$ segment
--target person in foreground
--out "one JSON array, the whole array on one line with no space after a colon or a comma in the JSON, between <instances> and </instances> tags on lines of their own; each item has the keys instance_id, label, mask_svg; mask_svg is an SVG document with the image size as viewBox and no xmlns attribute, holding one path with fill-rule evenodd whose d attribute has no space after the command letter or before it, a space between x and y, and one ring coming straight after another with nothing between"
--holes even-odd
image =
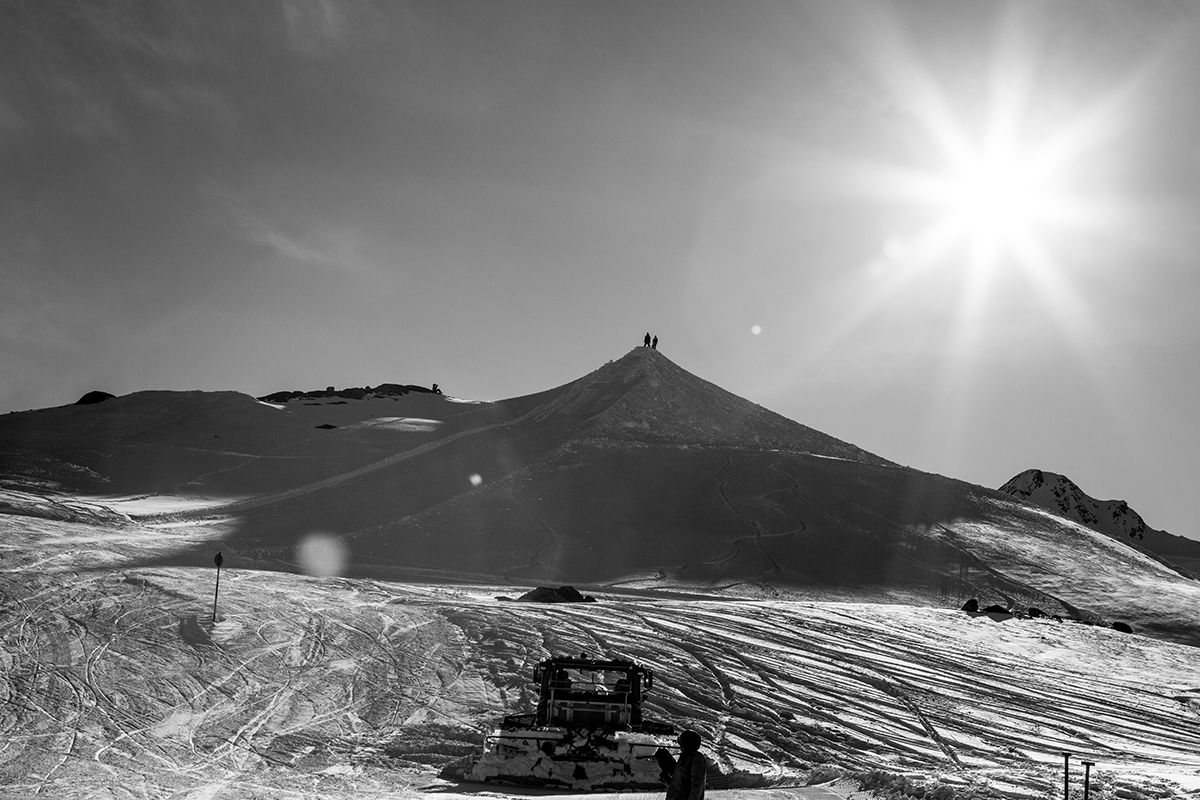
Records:
<instances>
[{"instance_id":1,"label":"person in foreground","mask_svg":"<svg viewBox=\"0 0 1200 800\"><path fill-rule=\"evenodd\" d=\"M699 752L701 737L696 731L686 730L678 738L680 756L670 777L666 792L666 800L703 800L705 792L707 765L706 757Z\"/></svg>"}]
</instances>

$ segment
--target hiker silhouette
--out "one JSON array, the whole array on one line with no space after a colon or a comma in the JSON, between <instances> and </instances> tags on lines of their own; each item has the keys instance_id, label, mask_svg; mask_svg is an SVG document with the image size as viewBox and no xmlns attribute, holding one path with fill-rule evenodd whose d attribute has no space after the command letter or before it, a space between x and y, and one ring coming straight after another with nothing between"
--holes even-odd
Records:
<instances>
[{"instance_id":1,"label":"hiker silhouette","mask_svg":"<svg viewBox=\"0 0 1200 800\"><path fill-rule=\"evenodd\" d=\"M656 350L657 349L658 337L654 336L651 344L651 348Z\"/></svg>"},{"instance_id":2,"label":"hiker silhouette","mask_svg":"<svg viewBox=\"0 0 1200 800\"><path fill-rule=\"evenodd\" d=\"M647 332L644 338L644 347L649 347L651 343L651 336L649 332Z\"/></svg>"}]
</instances>

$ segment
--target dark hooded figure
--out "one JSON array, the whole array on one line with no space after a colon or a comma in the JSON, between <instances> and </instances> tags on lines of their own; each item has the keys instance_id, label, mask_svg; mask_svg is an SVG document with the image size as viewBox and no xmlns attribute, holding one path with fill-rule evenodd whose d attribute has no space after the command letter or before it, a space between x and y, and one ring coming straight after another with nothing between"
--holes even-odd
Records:
<instances>
[{"instance_id":1,"label":"dark hooded figure","mask_svg":"<svg viewBox=\"0 0 1200 800\"><path fill-rule=\"evenodd\" d=\"M651 345L652 349L657 349L658 336L654 336Z\"/></svg>"},{"instance_id":2,"label":"dark hooded figure","mask_svg":"<svg viewBox=\"0 0 1200 800\"><path fill-rule=\"evenodd\" d=\"M696 731L688 730L681 733L678 739L681 753L666 791L666 800L703 800L705 793L707 762L705 756L699 752L701 737Z\"/></svg>"},{"instance_id":3,"label":"dark hooded figure","mask_svg":"<svg viewBox=\"0 0 1200 800\"><path fill-rule=\"evenodd\" d=\"M649 347L651 343L651 336L649 332L647 332L644 338L644 347Z\"/></svg>"}]
</instances>

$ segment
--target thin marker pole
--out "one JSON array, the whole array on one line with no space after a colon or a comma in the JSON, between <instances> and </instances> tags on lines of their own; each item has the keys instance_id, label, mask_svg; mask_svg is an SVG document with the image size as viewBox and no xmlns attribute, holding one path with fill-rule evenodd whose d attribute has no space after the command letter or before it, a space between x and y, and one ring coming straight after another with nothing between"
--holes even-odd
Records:
<instances>
[{"instance_id":1,"label":"thin marker pole","mask_svg":"<svg viewBox=\"0 0 1200 800\"><path fill-rule=\"evenodd\" d=\"M1071 754L1063 750L1062 755L1064 759L1064 800L1069 800L1069 759Z\"/></svg>"},{"instance_id":2,"label":"thin marker pole","mask_svg":"<svg viewBox=\"0 0 1200 800\"><path fill-rule=\"evenodd\" d=\"M215 624L217 620L217 600L219 592L219 585L220 571L223 561L222 553L219 551L214 558L214 562L217 568L216 585L214 593L214 600L212 620Z\"/></svg>"},{"instance_id":3,"label":"thin marker pole","mask_svg":"<svg viewBox=\"0 0 1200 800\"><path fill-rule=\"evenodd\" d=\"M1084 790L1084 800L1088 800L1090 787L1090 769L1094 764L1096 762L1084 761L1082 763L1085 767Z\"/></svg>"}]
</instances>

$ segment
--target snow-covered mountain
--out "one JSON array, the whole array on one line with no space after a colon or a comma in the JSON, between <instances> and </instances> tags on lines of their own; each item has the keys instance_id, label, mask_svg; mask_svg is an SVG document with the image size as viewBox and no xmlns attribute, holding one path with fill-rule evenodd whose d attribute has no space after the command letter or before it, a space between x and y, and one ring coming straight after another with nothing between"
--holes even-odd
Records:
<instances>
[{"instance_id":1,"label":"snow-covered mountain","mask_svg":"<svg viewBox=\"0 0 1200 800\"><path fill-rule=\"evenodd\" d=\"M145 392L95 403L0 417L0 446L9 482L52 489L64 498L53 507L9 499L13 509L61 518L81 495L140 520L154 513L110 502L113 495L183 495L191 509L153 518L206 528L204 543L147 556L147 564L207 565L216 541L227 557L262 569L308 570L300 554L314 536L339 552L331 572L363 578L635 586L665 590L725 588L745 595L912 601L955 607L967 598L1105 622L1121 621L1182 640L1200 642L1200 615L1192 613L1194 582L1170 567L1040 508L968 483L910 469L769 411L687 372L656 350L639 348L577 380L540 393L477 405L426 392L273 396L274 404L229 392ZM1145 577L1149 587L1132 604L1091 573Z\"/></svg>"},{"instance_id":2,"label":"snow-covered mountain","mask_svg":"<svg viewBox=\"0 0 1200 800\"><path fill-rule=\"evenodd\" d=\"M1094 760L1092 792L1099 798L1183 798L1200 786L1200 583L1128 543L1017 496L906 468L771 412L693 376L655 351L639 349L565 386L493 403L467 403L422 390L284 393L265 402L234 392L148 392L0 418L0 781L13 796L271 797L471 797L480 791L437 776L478 746L502 714L532 710L530 668L546 656L579 653L632 658L655 671L652 716L701 731L710 760L742 785L792 785L844 773L918 797L1034 800L1058 790L1063 749ZM496 601L542 583L582 587L595 603L540 605ZM1056 616L998 621L957 611L965 597ZM224 553L218 601L213 556ZM1133 623L1133 636L1111 628L1115 620Z\"/></svg>"},{"instance_id":3,"label":"snow-covered mountain","mask_svg":"<svg viewBox=\"0 0 1200 800\"><path fill-rule=\"evenodd\" d=\"M1066 476L1035 469L1030 469L1018 474L1001 486L999 491L1048 509L1055 513L1119 540L1136 542L1145 549L1193 571L1200 565L1200 542L1151 528L1124 500L1099 500L1090 496Z\"/></svg>"}]
</instances>

